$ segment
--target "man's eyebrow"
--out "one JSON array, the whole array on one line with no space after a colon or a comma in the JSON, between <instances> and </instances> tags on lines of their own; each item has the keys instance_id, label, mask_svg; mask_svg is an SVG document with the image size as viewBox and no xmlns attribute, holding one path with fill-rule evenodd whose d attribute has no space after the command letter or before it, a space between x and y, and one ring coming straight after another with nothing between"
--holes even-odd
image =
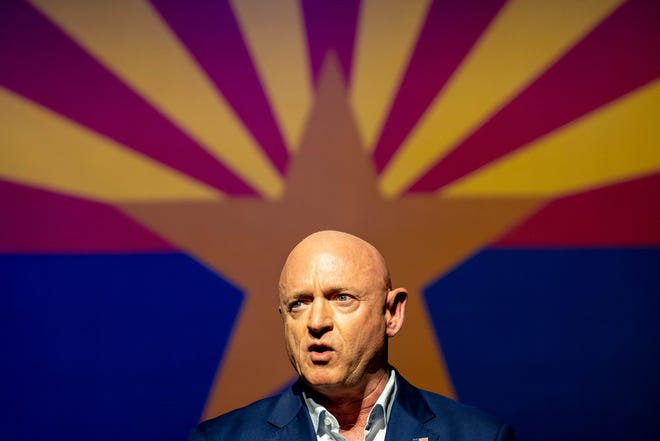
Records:
<instances>
[{"instance_id":1,"label":"man's eyebrow","mask_svg":"<svg viewBox=\"0 0 660 441\"><path fill-rule=\"evenodd\" d=\"M334 287L327 290L326 293L329 295L345 292L351 292L355 291L345 286L337 286L339 287Z\"/></svg>"},{"instance_id":2,"label":"man's eyebrow","mask_svg":"<svg viewBox=\"0 0 660 441\"><path fill-rule=\"evenodd\" d=\"M346 286L335 286L323 290L323 295L333 295L338 293L347 292L353 292L356 290L351 289ZM294 299L304 297L312 297L314 293L304 290L299 291L294 291L288 294L285 294L284 299Z\"/></svg>"},{"instance_id":3,"label":"man's eyebrow","mask_svg":"<svg viewBox=\"0 0 660 441\"><path fill-rule=\"evenodd\" d=\"M296 299L306 297L311 297L312 295L313 294L306 291L297 291L285 295L282 297L286 300Z\"/></svg>"}]
</instances>

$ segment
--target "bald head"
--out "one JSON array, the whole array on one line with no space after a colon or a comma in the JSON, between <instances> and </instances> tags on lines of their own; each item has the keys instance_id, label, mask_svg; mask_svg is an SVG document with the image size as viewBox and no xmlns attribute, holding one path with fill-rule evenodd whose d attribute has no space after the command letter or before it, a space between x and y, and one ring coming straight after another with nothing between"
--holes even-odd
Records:
<instances>
[{"instance_id":1,"label":"bald head","mask_svg":"<svg viewBox=\"0 0 660 441\"><path fill-rule=\"evenodd\" d=\"M292 269L297 268L300 263L308 262L321 255L339 255L344 257L348 263L355 267L355 271L366 270L370 271L374 277L383 288L384 292L391 289L390 275L384 257L372 244L352 234L333 230L327 230L314 233L306 237L292 249L282 269L279 284L280 295L285 290L286 280Z\"/></svg>"}]
</instances>

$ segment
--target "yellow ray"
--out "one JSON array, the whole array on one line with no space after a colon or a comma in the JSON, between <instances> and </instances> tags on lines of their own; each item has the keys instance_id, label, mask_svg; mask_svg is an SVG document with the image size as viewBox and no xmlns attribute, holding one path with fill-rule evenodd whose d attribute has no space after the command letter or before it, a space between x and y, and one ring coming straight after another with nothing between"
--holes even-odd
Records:
<instances>
[{"instance_id":1,"label":"yellow ray","mask_svg":"<svg viewBox=\"0 0 660 441\"><path fill-rule=\"evenodd\" d=\"M266 156L223 98L148 2L137 0L124 0L93 2L69 0L31 0L35 5L66 31L110 70L129 84L148 101L171 119L183 130L264 195L271 198L279 196L283 189L282 179Z\"/></svg>"},{"instance_id":2,"label":"yellow ray","mask_svg":"<svg viewBox=\"0 0 660 441\"><path fill-rule=\"evenodd\" d=\"M0 178L73 195L106 202L115 202L205 200L218 200L223 196L214 190L150 159L127 149L104 137L0 87L0 118L3 122L2 147L0 154Z\"/></svg>"},{"instance_id":3,"label":"yellow ray","mask_svg":"<svg viewBox=\"0 0 660 441\"><path fill-rule=\"evenodd\" d=\"M289 149L293 151L297 149L312 101L312 87L306 45L306 38L300 5L297 0L284 0L275 2L256 0L232 0L231 4L239 23L253 59L281 127Z\"/></svg>"},{"instance_id":4,"label":"yellow ray","mask_svg":"<svg viewBox=\"0 0 660 441\"><path fill-rule=\"evenodd\" d=\"M371 151L382 128L383 121L390 108L413 49L430 4L430 0L419 0L403 2L396 0L364 0L361 5L360 18L356 43L353 77L350 98L364 146Z\"/></svg>"},{"instance_id":5,"label":"yellow ray","mask_svg":"<svg viewBox=\"0 0 660 441\"><path fill-rule=\"evenodd\" d=\"M586 0L582 1L564 0L553 1L537 0L512 1L506 5L473 50L429 108L392 160L382 176L381 189L386 196L395 196L405 189L453 147L543 72L620 4L622 0Z\"/></svg>"},{"instance_id":6,"label":"yellow ray","mask_svg":"<svg viewBox=\"0 0 660 441\"><path fill-rule=\"evenodd\" d=\"M599 187L635 177L657 172L660 168L660 125L657 118L660 113L660 81L656 81L588 115L524 148L510 154L443 189L442 194L449 196L504 196L562 196Z\"/></svg>"}]
</instances>

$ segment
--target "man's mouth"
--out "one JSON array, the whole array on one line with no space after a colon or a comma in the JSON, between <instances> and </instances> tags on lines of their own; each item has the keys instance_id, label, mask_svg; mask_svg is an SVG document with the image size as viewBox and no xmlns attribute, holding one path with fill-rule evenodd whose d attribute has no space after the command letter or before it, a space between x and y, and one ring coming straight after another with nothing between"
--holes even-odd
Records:
<instances>
[{"instance_id":1,"label":"man's mouth","mask_svg":"<svg viewBox=\"0 0 660 441\"><path fill-rule=\"evenodd\" d=\"M308 346L308 351L310 354L311 361L315 363L323 364L327 363L330 359L334 351L332 347L322 344L313 344Z\"/></svg>"}]
</instances>

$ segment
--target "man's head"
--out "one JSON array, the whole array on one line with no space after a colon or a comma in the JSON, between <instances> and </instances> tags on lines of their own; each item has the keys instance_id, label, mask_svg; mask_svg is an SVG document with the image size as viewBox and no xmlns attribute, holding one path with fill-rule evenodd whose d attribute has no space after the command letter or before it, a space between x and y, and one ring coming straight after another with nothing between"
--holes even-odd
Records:
<instances>
[{"instance_id":1,"label":"man's head","mask_svg":"<svg viewBox=\"0 0 660 441\"><path fill-rule=\"evenodd\" d=\"M322 231L309 236L299 243L290 254L283 268L279 285L281 315L283 320L288 354L293 366L306 383L316 391L327 394L338 394L362 388L374 377L383 373L387 367L387 339L394 336L403 324L407 292L401 288L392 290L387 267L383 257L371 244L353 235L336 231Z\"/></svg>"}]
</instances>

